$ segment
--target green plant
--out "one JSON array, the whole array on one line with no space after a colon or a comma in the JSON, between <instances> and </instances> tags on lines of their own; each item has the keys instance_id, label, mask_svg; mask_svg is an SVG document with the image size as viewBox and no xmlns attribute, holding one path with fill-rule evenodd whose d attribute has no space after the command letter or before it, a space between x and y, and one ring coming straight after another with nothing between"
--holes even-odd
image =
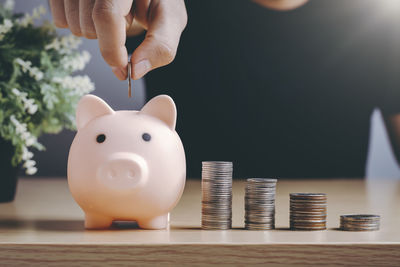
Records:
<instances>
[{"instance_id":1,"label":"green plant","mask_svg":"<svg viewBox=\"0 0 400 267\"><path fill-rule=\"evenodd\" d=\"M83 69L91 57L88 52L77 50L81 40L71 35L58 37L52 24L45 22L38 26L33 23L46 12L44 7L35 8L31 14L13 14L13 1L8 0L0 4L0 136L4 139L11 142L16 149L11 163L15 166L22 162L27 174L31 175L37 171L31 148L44 149L43 145L38 142L37 138L44 133L59 133L63 128L74 129L75 124L74 117L76 105L81 96L94 90L94 85L87 75L70 75L75 72Z\"/></svg>"}]
</instances>

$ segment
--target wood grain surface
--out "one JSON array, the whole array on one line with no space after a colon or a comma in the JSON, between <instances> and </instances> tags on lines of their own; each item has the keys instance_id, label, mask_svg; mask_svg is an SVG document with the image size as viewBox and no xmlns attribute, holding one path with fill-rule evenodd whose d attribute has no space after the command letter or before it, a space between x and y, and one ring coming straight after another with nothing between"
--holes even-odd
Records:
<instances>
[{"instance_id":1,"label":"wood grain surface","mask_svg":"<svg viewBox=\"0 0 400 267\"><path fill-rule=\"evenodd\" d=\"M33 266L53 265L57 266L106 266L133 265L137 266L152 265L243 265L256 264L310 266L326 265L331 266L343 265L356 266L400 266L400 181L383 179L374 182L370 181L345 179L321 180L283 180L278 182L276 205L276 230L264 231L249 231L243 229L244 203L244 182L236 181L233 188L233 229L228 231L205 231L200 229L201 205L200 181L188 181L181 201L171 214L171 221L169 230L145 230L137 229L136 223L118 222L109 230L88 231L83 229L83 214L71 196L65 179L35 179L25 178L20 180L16 200L12 203L0 204L0 266L24 265ZM324 192L328 194L328 230L312 232L288 230L289 192ZM373 213L382 215L381 230L376 232L346 232L338 230L339 215L346 213Z\"/></svg>"},{"instance_id":2,"label":"wood grain surface","mask_svg":"<svg viewBox=\"0 0 400 267\"><path fill-rule=\"evenodd\" d=\"M31 266L55 265L66 266L108 266L117 265L144 266L165 265L169 266L228 265L255 265L261 264L271 266L277 265L316 266L336 266L340 265L357 266L399 266L400 249L395 245L382 245L379 250L367 245L275 245L224 245L214 246L197 244L181 245L97 245L58 245L28 244L22 247L15 245L2 245L0 253L0 262L6 266L18 265Z\"/></svg>"}]
</instances>

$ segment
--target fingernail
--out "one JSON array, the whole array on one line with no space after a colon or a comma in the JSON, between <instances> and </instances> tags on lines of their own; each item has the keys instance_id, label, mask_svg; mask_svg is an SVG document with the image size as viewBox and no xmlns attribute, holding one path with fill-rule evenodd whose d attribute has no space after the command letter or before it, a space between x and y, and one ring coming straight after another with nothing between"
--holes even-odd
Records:
<instances>
[{"instance_id":1,"label":"fingernail","mask_svg":"<svg viewBox=\"0 0 400 267\"><path fill-rule=\"evenodd\" d=\"M137 63L133 66L133 78L136 79L134 80L139 79L145 75L151 69L151 65L149 61L150 60L143 60Z\"/></svg>"},{"instance_id":2,"label":"fingernail","mask_svg":"<svg viewBox=\"0 0 400 267\"><path fill-rule=\"evenodd\" d=\"M117 77L120 80L125 80L127 77L127 70L123 68L117 67L111 67L111 68L113 72Z\"/></svg>"}]
</instances>

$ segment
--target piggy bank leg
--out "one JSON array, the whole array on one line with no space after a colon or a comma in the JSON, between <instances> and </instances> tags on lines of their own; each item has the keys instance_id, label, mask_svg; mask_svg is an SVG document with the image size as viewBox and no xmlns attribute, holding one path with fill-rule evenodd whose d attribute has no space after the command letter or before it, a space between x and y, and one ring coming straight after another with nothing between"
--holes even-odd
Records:
<instances>
[{"instance_id":1,"label":"piggy bank leg","mask_svg":"<svg viewBox=\"0 0 400 267\"><path fill-rule=\"evenodd\" d=\"M109 228L111 225L113 221L113 219L112 218L96 214L92 214L86 213L85 216L85 228L88 229L100 229Z\"/></svg>"},{"instance_id":2,"label":"piggy bank leg","mask_svg":"<svg viewBox=\"0 0 400 267\"><path fill-rule=\"evenodd\" d=\"M165 214L165 215L160 216L149 219L143 220L138 220L137 222L140 228L145 229L163 229L167 228L168 224L168 220L169 214Z\"/></svg>"}]
</instances>

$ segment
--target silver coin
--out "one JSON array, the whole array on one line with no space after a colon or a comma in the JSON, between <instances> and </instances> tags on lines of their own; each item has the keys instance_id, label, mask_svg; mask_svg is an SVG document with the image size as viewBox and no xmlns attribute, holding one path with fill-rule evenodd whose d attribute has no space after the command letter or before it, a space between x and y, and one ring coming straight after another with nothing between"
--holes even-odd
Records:
<instances>
[{"instance_id":1,"label":"silver coin","mask_svg":"<svg viewBox=\"0 0 400 267\"><path fill-rule=\"evenodd\" d=\"M244 215L245 223L245 229L254 230L265 230L274 229L275 225L275 205L276 187L277 179L263 178L249 178L246 180L245 193L245 217Z\"/></svg>"},{"instance_id":2,"label":"silver coin","mask_svg":"<svg viewBox=\"0 0 400 267\"><path fill-rule=\"evenodd\" d=\"M263 184L268 183L277 183L277 179L273 178L249 178L245 180L249 183L261 183Z\"/></svg>"},{"instance_id":3,"label":"silver coin","mask_svg":"<svg viewBox=\"0 0 400 267\"><path fill-rule=\"evenodd\" d=\"M290 193L290 197L293 198L319 198L321 197L326 198L326 194L324 193Z\"/></svg>"},{"instance_id":4,"label":"silver coin","mask_svg":"<svg viewBox=\"0 0 400 267\"><path fill-rule=\"evenodd\" d=\"M344 220L350 221L354 220L358 221L363 220L380 220L380 216L379 215L365 214L351 214L346 215L341 215L340 218Z\"/></svg>"},{"instance_id":5,"label":"silver coin","mask_svg":"<svg viewBox=\"0 0 400 267\"><path fill-rule=\"evenodd\" d=\"M202 164L202 217L201 221L202 229L209 230L226 230L231 228L232 222L232 180L233 166L232 162L216 161L204 161Z\"/></svg>"},{"instance_id":6,"label":"silver coin","mask_svg":"<svg viewBox=\"0 0 400 267\"><path fill-rule=\"evenodd\" d=\"M345 231L376 231L380 229L380 217L379 215L367 214L348 214L346 215L341 215L340 218L340 229L344 230Z\"/></svg>"},{"instance_id":7,"label":"silver coin","mask_svg":"<svg viewBox=\"0 0 400 267\"><path fill-rule=\"evenodd\" d=\"M256 218L250 217L252 218L246 217L245 218L245 223L266 223L271 224L275 222L275 219L273 218Z\"/></svg>"},{"instance_id":8,"label":"silver coin","mask_svg":"<svg viewBox=\"0 0 400 267\"><path fill-rule=\"evenodd\" d=\"M322 193L290 193L290 217L289 215L290 228L293 230L326 230L327 206L327 198L326 194Z\"/></svg>"}]
</instances>

